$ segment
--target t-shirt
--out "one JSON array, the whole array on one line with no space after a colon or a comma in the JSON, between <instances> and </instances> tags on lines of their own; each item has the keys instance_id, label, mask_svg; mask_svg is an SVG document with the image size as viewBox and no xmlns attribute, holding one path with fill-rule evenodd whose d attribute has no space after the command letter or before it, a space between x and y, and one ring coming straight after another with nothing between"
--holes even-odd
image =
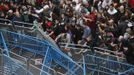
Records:
<instances>
[{"instance_id":1,"label":"t-shirt","mask_svg":"<svg viewBox=\"0 0 134 75\"><path fill-rule=\"evenodd\" d=\"M112 0L103 0L102 5L103 9L104 8L107 6L111 5L112 4ZM107 1L108 1L108 2L107 3Z\"/></svg>"},{"instance_id":2,"label":"t-shirt","mask_svg":"<svg viewBox=\"0 0 134 75\"><path fill-rule=\"evenodd\" d=\"M96 21L97 17L94 12L90 12L92 13L87 16L84 17L88 18L92 20L91 22L89 21L87 21L87 25L91 28L91 30L95 31L96 29Z\"/></svg>"},{"instance_id":3,"label":"t-shirt","mask_svg":"<svg viewBox=\"0 0 134 75\"><path fill-rule=\"evenodd\" d=\"M117 13L118 11L114 8L111 12L110 8L107 12L111 15L113 15Z\"/></svg>"},{"instance_id":4,"label":"t-shirt","mask_svg":"<svg viewBox=\"0 0 134 75\"><path fill-rule=\"evenodd\" d=\"M129 5L130 3L131 8L134 8L134 0L128 0Z\"/></svg>"}]
</instances>

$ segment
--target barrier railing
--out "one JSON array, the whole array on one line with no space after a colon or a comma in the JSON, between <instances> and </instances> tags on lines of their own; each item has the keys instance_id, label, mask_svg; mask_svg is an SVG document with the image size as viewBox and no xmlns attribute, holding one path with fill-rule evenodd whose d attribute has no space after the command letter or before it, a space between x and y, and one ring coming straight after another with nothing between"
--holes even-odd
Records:
<instances>
[{"instance_id":1,"label":"barrier railing","mask_svg":"<svg viewBox=\"0 0 134 75\"><path fill-rule=\"evenodd\" d=\"M45 65L40 62L38 62L34 59L32 59L32 58L28 60L28 58L23 57L13 52L8 52L10 53L10 57L8 57L16 61L13 62L20 63L17 65L20 65L28 71L32 73L32 75L39 75L41 71L42 71L44 75L51 75L49 74L54 75L65 75L59 72L57 72L53 69ZM0 74L3 75L4 73L4 67L6 66L3 65L4 61L3 63L3 57L0 57ZM44 66L47 70L48 68L48 71L44 71L37 67L35 63L37 63ZM1 52L0 55L4 55L2 53L3 49L0 49ZM12 69L13 71L13 68L8 67L8 69ZM21 75L18 73L16 73L16 75ZM13 64L11 63L11 65L15 65ZM23 74L26 75L28 74ZM8 58L7 60L9 60ZM8 73L7 75L9 75Z\"/></svg>"},{"instance_id":2,"label":"barrier railing","mask_svg":"<svg viewBox=\"0 0 134 75\"><path fill-rule=\"evenodd\" d=\"M33 25L32 23L29 23L17 21L13 21L6 19L0 18L0 24L13 24L17 26L30 27L34 26Z\"/></svg>"},{"instance_id":3,"label":"barrier railing","mask_svg":"<svg viewBox=\"0 0 134 75\"><path fill-rule=\"evenodd\" d=\"M68 47L68 48L77 49L91 49L91 47L87 45L76 44L72 44L70 43ZM112 51L107 49L96 47L92 48L97 51L105 52L110 53L116 54L116 51ZM63 47L67 44L65 43L60 43L60 46Z\"/></svg>"},{"instance_id":4,"label":"barrier railing","mask_svg":"<svg viewBox=\"0 0 134 75\"><path fill-rule=\"evenodd\" d=\"M133 74L134 67L131 65L125 63L121 63L121 62L117 60L117 57L112 55L103 53L104 52L111 53L111 51L107 51L102 49L104 51L96 50L93 53L90 49L90 47L86 46L79 45L79 46L74 45L67 48L78 49L88 49L88 55L82 55L84 56L83 60L84 59L82 63L81 63L83 66L75 62L70 58L66 55L61 52L61 51L46 40L42 40L37 38L25 35L24 35L17 33L4 30L0 30L4 38L8 48L12 48L15 47L15 48L31 52L32 53L34 53L34 56L39 55L43 56L44 58L42 66L41 64L42 69L41 70L33 65L32 64L28 65L31 66L27 69L26 70L30 70L30 72L34 73L34 71L39 73L40 75L44 75L55 74L55 70L51 69L52 68L54 67L54 69L56 65L59 65L66 69L67 72L66 75L85 75L85 74L89 72L90 73L93 75L97 75L95 74L102 75L128 75ZM15 73L14 72L18 73L16 71L16 68L18 72L19 68L17 66L15 69L11 67L12 68L7 68L14 71L11 72ZM0 39L0 45L2 48L3 44L2 39ZM23 67L24 70L27 66L18 65ZM10 60L12 58L10 57L6 59ZM14 61L18 63L17 59L16 61L15 59ZM35 62L33 59L31 61ZM19 58L18 60L20 60ZM25 72L25 70L23 71ZM25 75L24 73L23 75ZM61 75L63 75L62 73ZM26 60L27 62L27 59ZM86 70L86 73L85 72Z\"/></svg>"},{"instance_id":5,"label":"barrier railing","mask_svg":"<svg viewBox=\"0 0 134 75\"><path fill-rule=\"evenodd\" d=\"M34 25L31 23L29 23L17 21L13 21L14 24L19 26L28 27L32 27Z\"/></svg>"},{"instance_id":6,"label":"barrier railing","mask_svg":"<svg viewBox=\"0 0 134 75\"><path fill-rule=\"evenodd\" d=\"M4 29L6 30L15 31L19 33L28 35L40 38L41 39L45 39L46 40L53 45L53 46L58 47L52 39L52 38L45 34L44 35L44 31L39 28L38 29L38 25L31 23L22 22L16 21L11 21L7 19L0 18L0 22L1 26L0 27L4 27L2 29L6 28ZM33 28L34 25L34 28L37 28L37 31L35 31L31 28ZM11 29L14 28L16 29Z\"/></svg>"},{"instance_id":7,"label":"barrier railing","mask_svg":"<svg viewBox=\"0 0 134 75\"><path fill-rule=\"evenodd\" d=\"M0 39L3 43L0 44L2 45L4 50L3 53L7 55L8 57L9 55L9 54L7 46L4 38L2 33L0 31Z\"/></svg>"},{"instance_id":8,"label":"barrier railing","mask_svg":"<svg viewBox=\"0 0 134 75\"><path fill-rule=\"evenodd\" d=\"M92 55L85 55L84 58L85 58L86 68L87 68L89 72L88 73L92 75L97 75L95 74L100 75L133 75L134 73L134 66L126 63L122 63L117 61L107 59L100 57L99 57Z\"/></svg>"},{"instance_id":9,"label":"barrier railing","mask_svg":"<svg viewBox=\"0 0 134 75\"><path fill-rule=\"evenodd\" d=\"M79 54L79 52L83 52L81 53L85 52L84 53L86 52L91 55L94 55L105 58L106 59L114 60L124 62L126 62L126 58L121 56L118 56L118 52L117 51L113 51L102 48L96 47L93 48L93 50L91 50L90 46L85 45L73 44L69 44L68 47L66 47L67 48L69 48L75 52L77 53L75 54ZM66 43L61 43L60 46L61 48L65 48L65 47L65 45Z\"/></svg>"},{"instance_id":10,"label":"barrier railing","mask_svg":"<svg viewBox=\"0 0 134 75\"><path fill-rule=\"evenodd\" d=\"M26 52L26 50L32 53L34 53L34 56L39 55L40 55L44 57L43 64L50 67L50 68L56 65L59 65L65 69L66 69L66 72L69 72L70 75L72 74L76 75L80 74L78 75L82 75L83 73L83 68L69 57L63 53L58 48L52 47L54 46L50 44L52 43L47 42L47 40L45 41L34 38L30 36L24 35L17 33L4 30L0 30L0 32L2 32L4 37L5 37L6 44L7 44L9 48L14 47L18 49L25 50ZM51 70L42 65L42 72L41 70L40 75L43 75L45 70L47 73L49 70ZM52 63L54 62L55 64ZM75 70L80 70L78 71Z\"/></svg>"},{"instance_id":11,"label":"barrier railing","mask_svg":"<svg viewBox=\"0 0 134 75\"><path fill-rule=\"evenodd\" d=\"M1 71L2 75L34 75L32 73L27 70L27 69L23 67L23 64L8 56L4 54L0 54L0 59L1 57L0 61L2 61L1 67L2 73Z\"/></svg>"},{"instance_id":12,"label":"barrier railing","mask_svg":"<svg viewBox=\"0 0 134 75\"><path fill-rule=\"evenodd\" d=\"M1 24L5 24L12 23L10 20L6 19L0 18L0 22Z\"/></svg>"}]
</instances>

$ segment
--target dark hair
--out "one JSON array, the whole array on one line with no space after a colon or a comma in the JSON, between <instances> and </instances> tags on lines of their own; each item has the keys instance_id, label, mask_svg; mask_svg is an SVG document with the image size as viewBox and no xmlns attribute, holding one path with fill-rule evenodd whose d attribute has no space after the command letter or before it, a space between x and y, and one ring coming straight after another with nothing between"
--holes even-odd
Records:
<instances>
[{"instance_id":1,"label":"dark hair","mask_svg":"<svg viewBox=\"0 0 134 75\"><path fill-rule=\"evenodd\" d=\"M99 21L102 23L106 23L106 19L104 17L100 17Z\"/></svg>"},{"instance_id":2,"label":"dark hair","mask_svg":"<svg viewBox=\"0 0 134 75\"><path fill-rule=\"evenodd\" d=\"M124 21L128 18L125 16L121 16L120 20L123 21Z\"/></svg>"}]
</instances>

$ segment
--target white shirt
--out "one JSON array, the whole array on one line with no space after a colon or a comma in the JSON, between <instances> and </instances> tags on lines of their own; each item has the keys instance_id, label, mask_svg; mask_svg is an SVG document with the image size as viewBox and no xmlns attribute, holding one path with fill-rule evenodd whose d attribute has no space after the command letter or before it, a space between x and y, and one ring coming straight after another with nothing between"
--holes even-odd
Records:
<instances>
[{"instance_id":1,"label":"white shirt","mask_svg":"<svg viewBox=\"0 0 134 75\"><path fill-rule=\"evenodd\" d=\"M114 8L112 12L109 8L108 11L108 13L111 15L113 15L117 13L118 11Z\"/></svg>"},{"instance_id":2,"label":"white shirt","mask_svg":"<svg viewBox=\"0 0 134 75\"><path fill-rule=\"evenodd\" d=\"M102 4L102 8L106 8L104 7L108 6L112 4L112 0L108 0L108 3L107 1L106 3L107 0L103 0Z\"/></svg>"},{"instance_id":3,"label":"white shirt","mask_svg":"<svg viewBox=\"0 0 134 75\"><path fill-rule=\"evenodd\" d=\"M80 0L74 0L72 1L77 3L75 4L78 4Z\"/></svg>"},{"instance_id":4,"label":"white shirt","mask_svg":"<svg viewBox=\"0 0 134 75\"><path fill-rule=\"evenodd\" d=\"M80 3L75 6L75 11L77 11L77 12L81 10L80 6L82 5Z\"/></svg>"},{"instance_id":5,"label":"white shirt","mask_svg":"<svg viewBox=\"0 0 134 75\"><path fill-rule=\"evenodd\" d=\"M46 4L42 9L38 10L36 8L35 12L38 14L43 12L44 10L49 8L48 4L47 6Z\"/></svg>"},{"instance_id":6,"label":"white shirt","mask_svg":"<svg viewBox=\"0 0 134 75\"><path fill-rule=\"evenodd\" d=\"M83 4L88 4L88 1L86 0L82 0Z\"/></svg>"}]
</instances>

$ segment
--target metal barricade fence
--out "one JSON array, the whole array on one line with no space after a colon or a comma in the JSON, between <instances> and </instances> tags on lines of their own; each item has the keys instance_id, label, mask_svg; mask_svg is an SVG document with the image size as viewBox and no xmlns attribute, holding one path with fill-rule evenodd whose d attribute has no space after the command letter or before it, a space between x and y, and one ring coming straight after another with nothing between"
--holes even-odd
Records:
<instances>
[{"instance_id":1,"label":"metal barricade fence","mask_svg":"<svg viewBox=\"0 0 134 75\"><path fill-rule=\"evenodd\" d=\"M55 65L59 65L66 69L67 71L66 75L83 75L87 74L83 71L85 71L82 66L78 64L71 59L60 51L58 48L53 47L53 45L48 42L37 38L33 38L33 37L20 34L8 31L2 30L0 30L0 32L2 32L5 39L5 41L9 49L16 48L18 48L22 50L26 50L30 52L34 53L34 56L39 55L37 54L44 56L43 64L41 65L42 69L41 70L33 65L29 65L28 69L33 73L35 72L41 75L47 75L51 74L51 75L55 74L55 71L52 69L50 68L57 66ZM115 56L110 54L106 54L100 51L98 51L92 52L89 47L85 46L81 48L76 48L78 47L74 45L74 46L70 48L75 49L83 49L87 48L88 50L88 54L91 54L89 55L85 55L84 57L87 71L87 73L89 72L93 75L127 75L131 74L133 75L133 66L125 63L121 63L119 59L118 61L118 57ZM25 65L23 65L23 70L22 71L26 68L28 67ZM20 70L16 67L15 69L11 69L12 67L9 69L14 70ZM106 52L111 53L111 52L104 50L104 52ZM10 57L6 59L10 60L12 58ZM0 43L2 43L1 39L0 38ZM124 60L124 58L122 62L126 62ZM32 63L36 61L32 60L33 61ZM18 65L22 67L22 65ZM57 75L59 74L61 73L57 73ZM19 61L14 60L17 62ZM17 59L20 60L22 59ZM54 64L53 62L54 60ZM13 64L12 62L11 64Z\"/></svg>"},{"instance_id":2,"label":"metal barricade fence","mask_svg":"<svg viewBox=\"0 0 134 75\"><path fill-rule=\"evenodd\" d=\"M17 48L22 49L23 49L23 52L25 50L26 52L26 50L30 52L34 53L35 57L38 53L39 54L43 56L45 56L45 50L47 47L47 42L46 44L39 41L35 39L32 39L32 37L19 34L12 32L8 31L10 32L6 31L8 32L5 31L2 31L3 34L5 38L6 42L6 44L9 46L7 47L11 49L8 50ZM38 72L39 72L38 75L39 75L41 71L40 72L40 68L39 70L37 69L35 70L38 70L34 72L37 72L34 74L36 75L37 73ZM44 71L43 71L42 70L43 74L47 73ZM17 58L17 59L22 60L22 59ZM15 54L14 57L16 58ZM46 65L45 68L47 68ZM0 42L2 42L1 40ZM31 71L33 72L35 71ZM25 61L26 63L26 60Z\"/></svg>"},{"instance_id":3,"label":"metal barricade fence","mask_svg":"<svg viewBox=\"0 0 134 75\"><path fill-rule=\"evenodd\" d=\"M39 40L40 39L33 38L33 37L21 34L8 31L4 30L0 30L1 33L2 31L4 38L5 36L5 41L9 49L13 49L12 48L21 50L26 51L28 51L34 54L34 56L39 55L43 56L43 60L44 58L43 63L42 70L40 74L40 75L44 75L44 71L45 71L49 73L51 73L48 71L52 71L48 68L45 67L47 66L51 68L52 67L56 65L59 65L65 69L66 69L66 73L67 71L69 75L73 74L74 75L82 75L83 73L83 68L69 57L63 53L62 52L62 51L57 48L53 47L53 45L52 45L48 42ZM46 66L44 66L45 64Z\"/></svg>"},{"instance_id":4,"label":"metal barricade fence","mask_svg":"<svg viewBox=\"0 0 134 75\"><path fill-rule=\"evenodd\" d=\"M11 21L7 19L0 18L0 23L3 24L7 24L11 23Z\"/></svg>"},{"instance_id":5,"label":"metal barricade fence","mask_svg":"<svg viewBox=\"0 0 134 75\"><path fill-rule=\"evenodd\" d=\"M14 24L19 26L26 27L32 27L34 25L31 23L21 22L17 21L13 21Z\"/></svg>"},{"instance_id":6,"label":"metal barricade fence","mask_svg":"<svg viewBox=\"0 0 134 75\"><path fill-rule=\"evenodd\" d=\"M64 53L62 56L60 50L58 53L55 49L54 51L54 48L50 47L48 50L48 51L44 60L47 60L43 62L45 63L42 63L50 66L56 66L51 64L53 64L53 61L59 64L56 65L59 65L63 67L63 68L67 70L67 74L65 75L82 75L83 73L83 68L78 64L71 59L66 56ZM46 68L43 67L41 68L46 70ZM41 75L43 75L42 73ZM52 58L49 58L50 57Z\"/></svg>"},{"instance_id":7,"label":"metal barricade fence","mask_svg":"<svg viewBox=\"0 0 134 75\"><path fill-rule=\"evenodd\" d=\"M23 64L16 60L6 55L0 54L0 56L2 63L1 65L2 75L34 75L32 73L28 71L24 66L23 68Z\"/></svg>"},{"instance_id":8,"label":"metal barricade fence","mask_svg":"<svg viewBox=\"0 0 134 75\"><path fill-rule=\"evenodd\" d=\"M19 73L15 71L15 75L23 75L21 74L25 75L29 75L33 74L31 75L40 75L40 71L41 73L42 71L43 75L65 75L59 72L57 72L53 69L39 62L38 62L40 65L44 65L45 67L46 68L50 70L48 71L44 71L40 69L40 68L35 65L35 61L36 62L34 59L29 59L28 61L28 59L17 54L13 52L9 52L10 56L11 57L7 56L9 58L11 58L9 59L6 58L6 62L9 61L11 60L10 59L14 59L13 60L13 62L17 62L16 63L10 63L10 65L15 65L17 63L17 65L15 66L20 66L24 68L25 69L27 69L25 70L29 72L32 74L30 74L26 74L28 73L22 70L23 71L19 71ZM8 67L6 68L9 72L13 71L13 73L15 69L16 70L18 71L18 68L13 66L11 67L8 65L5 66L5 60L3 60L3 55L4 54L0 53L0 75L3 75L4 73L4 67ZM6 71L5 69L5 72L7 75L11 75L9 74L7 74ZM24 73L20 74L21 72L25 72ZM1 51L2 53L2 48ZM10 71L8 70L10 70L12 71Z\"/></svg>"},{"instance_id":9,"label":"metal barricade fence","mask_svg":"<svg viewBox=\"0 0 134 75\"><path fill-rule=\"evenodd\" d=\"M78 52L80 52L88 54L93 55L107 59L118 61L126 63L127 62L125 57L118 56L117 51L111 51L103 48L95 47L94 47L92 51L90 47L91 46L77 44L68 44L70 45L66 48L69 48L76 53L79 54ZM65 48L65 44L67 43L61 43L60 46L61 48Z\"/></svg>"},{"instance_id":10,"label":"metal barricade fence","mask_svg":"<svg viewBox=\"0 0 134 75\"><path fill-rule=\"evenodd\" d=\"M28 27L32 27L34 25L31 23L29 23L17 21L13 21L6 19L0 18L0 24L13 24L17 26Z\"/></svg>"},{"instance_id":11,"label":"metal barricade fence","mask_svg":"<svg viewBox=\"0 0 134 75\"><path fill-rule=\"evenodd\" d=\"M10 47L13 47L22 48L26 50L34 53L35 55L38 54L44 55L45 54L45 50L47 47L47 43L43 42L43 43L35 39L33 39L30 37L23 35L8 31L6 31L2 30L3 35L5 39L6 43L10 49Z\"/></svg>"},{"instance_id":12,"label":"metal barricade fence","mask_svg":"<svg viewBox=\"0 0 134 75\"><path fill-rule=\"evenodd\" d=\"M0 23L1 24L0 27L3 29L11 31L14 31L21 34L24 34L36 37L40 39L45 39L46 40L54 46L58 48L58 47L52 39L52 38L45 34L43 30L39 28L36 28L39 30L34 31L33 26L35 28L34 24L33 23L29 23L17 21L11 21L7 19L0 18L0 21L4 21L4 23ZM14 26L15 29L13 29ZM8 20L8 24L7 22Z\"/></svg>"},{"instance_id":13,"label":"metal barricade fence","mask_svg":"<svg viewBox=\"0 0 134 75\"><path fill-rule=\"evenodd\" d=\"M40 67L39 69L39 67L35 65L36 61L34 59L30 58L23 57L15 53L11 52L10 53L11 56L10 57L14 59L15 59L23 64L22 66L26 69L28 69L26 70L32 73L32 75L40 75L40 72L43 72L44 75L52 75L57 72L54 71L54 70L49 67L45 65L46 66L44 67L49 69L49 71L42 71ZM39 63L41 64L39 65L44 65L42 63L38 62ZM26 75L26 74L25 73L25 75Z\"/></svg>"},{"instance_id":14,"label":"metal barricade fence","mask_svg":"<svg viewBox=\"0 0 134 75\"><path fill-rule=\"evenodd\" d=\"M46 40L54 46L57 47L57 46L51 38L52 37L47 36L43 31L43 29L42 31L39 27L37 31L34 31L33 26L35 25L33 23L29 23L17 21L11 21L7 19L0 18L0 21L3 21L4 23L1 22L0 25L1 23L0 27L3 29L12 31L16 31L18 33L24 34L32 36L37 37L41 39L45 39ZM11 29L14 27L16 29Z\"/></svg>"},{"instance_id":15,"label":"metal barricade fence","mask_svg":"<svg viewBox=\"0 0 134 75\"><path fill-rule=\"evenodd\" d=\"M12 21L7 19L0 18L0 28L3 29L8 30L15 31L22 34L29 34L30 35L31 32L32 34L34 33L30 31L32 31L31 27L32 28L33 27L33 23L28 23L16 21ZM33 36L34 36L37 34L35 33Z\"/></svg>"},{"instance_id":16,"label":"metal barricade fence","mask_svg":"<svg viewBox=\"0 0 134 75\"><path fill-rule=\"evenodd\" d=\"M100 57L99 57L92 55L85 55L84 57L86 65L86 67L88 71L89 74L94 75L133 75L134 73L134 66L126 63L122 63L117 61L107 59Z\"/></svg>"},{"instance_id":17,"label":"metal barricade fence","mask_svg":"<svg viewBox=\"0 0 134 75\"><path fill-rule=\"evenodd\" d=\"M133 75L134 73L134 66L127 63L125 58L123 57L118 56L116 55L116 51L112 51L105 49L95 47L93 52L90 48L90 46L85 46L73 44L69 44L68 48L72 49L70 50L78 51L83 50L84 54L83 52L83 54L78 54L81 55L81 61L77 63L80 63L84 65L84 63L86 64L86 70L85 68L87 75L89 74L90 75ZM64 44L62 44L61 47L64 48ZM82 59L85 61L86 62L83 62L82 63ZM85 49L86 51L85 53L84 51ZM84 57L83 59L82 57Z\"/></svg>"}]
</instances>

